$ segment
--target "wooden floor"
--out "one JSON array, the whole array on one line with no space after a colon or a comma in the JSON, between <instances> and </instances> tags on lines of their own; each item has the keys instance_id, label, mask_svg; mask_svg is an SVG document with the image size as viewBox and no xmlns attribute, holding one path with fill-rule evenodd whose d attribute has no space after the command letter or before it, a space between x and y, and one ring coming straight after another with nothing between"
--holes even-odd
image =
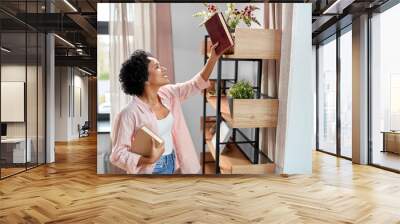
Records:
<instances>
[{"instance_id":1,"label":"wooden floor","mask_svg":"<svg viewBox=\"0 0 400 224\"><path fill-rule=\"evenodd\" d=\"M27 167L24 166L26 165L18 165L18 167L8 167L6 168L2 167L1 170L1 178L4 178L9 176L14 175L18 173L23 172L28 169L32 169L36 167L38 165L36 164L29 164L28 162Z\"/></svg>"},{"instance_id":2,"label":"wooden floor","mask_svg":"<svg viewBox=\"0 0 400 224\"><path fill-rule=\"evenodd\" d=\"M25 167L21 168L3 168L5 167L1 168L1 176L2 178L5 177L21 172L26 170L26 168Z\"/></svg>"},{"instance_id":3,"label":"wooden floor","mask_svg":"<svg viewBox=\"0 0 400 224\"><path fill-rule=\"evenodd\" d=\"M288 177L274 176L196 177L155 177L113 176L97 176L96 171L96 138L90 137L80 141L57 145L55 164L42 166L18 175L0 181L0 223L178 223L386 223L400 223L400 175L368 166L352 165L350 161L333 157L322 153L314 153L313 175L296 175Z\"/></svg>"}]
</instances>

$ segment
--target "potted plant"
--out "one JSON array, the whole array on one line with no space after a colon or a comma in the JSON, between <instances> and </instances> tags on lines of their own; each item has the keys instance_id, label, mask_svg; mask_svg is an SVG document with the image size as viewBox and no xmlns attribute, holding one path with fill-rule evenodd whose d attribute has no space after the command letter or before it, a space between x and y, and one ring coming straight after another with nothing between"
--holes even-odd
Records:
<instances>
[{"instance_id":1,"label":"potted plant","mask_svg":"<svg viewBox=\"0 0 400 224\"><path fill-rule=\"evenodd\" d=\"M234 3L227 3L227 8L224 12L223 14L229 30L232 34L234 32L236 27L238 26L241 21L247 26L250 27L253 22L261 26L261 25L254 15L253 13L254 11L259 9L259 8L253 5L247 5L244 9L240 10L236 8L236 4ZM202 17L203 21L207 20L210 16L217 12L219 12L219 10L215 4L209 3L204 3L205 7L207 7L207 11L204 10L200 12L193 14L194 17Z\"/></svg>"},{"instance_id":2,"label":"potted plant","mask_svg":"<svg viewBox=\"0 0 400 224\"><path fill-rule=\"evenodd\" d=\"M254 92L253 87L249 81L247 81L241 80L230 87L228 93L228 102L231 116L233 117L233 100L236 99L253 99L254 97Z\"/></svg>"},{"instance_id":3,"label":"potted plant","mask_svg":"<svg viewBox=\"0 0 400 224\"><path fill-rule=\"evenodd\" d=\"M240 10L236 8L236 3L227 3L227 8L223 14L225 20L227 24L228 29L231 34L233 41L236 39L234 34L236 27L240 24L241 20L246 26L250 27L253 22L261 26L261 25L256 18L253 13L254 11L260 9L253 5L247 5L244 9ZM196 13L192 15L195 17L203 17L203 22L209 18L215 13L219 13L219 10L215 4L209 3L211 4L205 3L204 4L207 9ZM228 55L234 53L234 47L229 48L224 54ZM209 48L211 46L210 42L212 42L208 39L208 44Z\"/></svg>"}]
</instances>

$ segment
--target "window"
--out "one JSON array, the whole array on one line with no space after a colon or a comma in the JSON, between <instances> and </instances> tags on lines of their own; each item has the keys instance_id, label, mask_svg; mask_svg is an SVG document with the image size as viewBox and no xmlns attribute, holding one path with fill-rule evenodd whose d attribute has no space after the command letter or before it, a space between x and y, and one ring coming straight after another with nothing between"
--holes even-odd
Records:
<instances>
[{"instance_id":1,"label":"window","mask_svg":"<svg viewBox=\"0 0 400 224\"><path fill-rule=\"evenodd\" d=\"M0 102L2 137L2 144L0 144L0 179L10 176L45 163L46 154L45 149L45 118L45 62L46 54L45 49L46 41L45 34L40 31L28 26L22 22L3 12L0 12L0 16L2 21L0 32L0 79L1 83L0 88L1 95ZM44 9L45 1L23 2L22 1L17 3L18 7L11 7L22 17L27 13L42 13ZM0 3L3 6L15 6L15 2L9 2ZM6 96L13 96L12 98Z\"/></svg>"},{"instance_id":2,"label":"window","mask_svg":"<svg viewBox=\"0 0 400 224\"><path fill-rule=\"evenodd\" d=\"M110 19L110 3L99 3L97 6L97 21L109 21Z\"/></svg>"},{"instance_id":3,"label":"window","mask_svg":"<svg viewBox=\"0 0 400 224\"><path fill-rule=\"evenodd\" d=\"M399 4L379 14L375 14L371 19L372 49L371 60L372 58L371 85L371 123L372 153L371 155L373 164L396 170L400 170L400 155L395 153L400 146L399 141L394 141L394 150L390 150L388 145L384 145L385 140L385 136L391 135L395 139L400 139L400 133L396 134L390 131L400 131L400 65L398 55L400 51L400 33L398 27L398 23L400 20L400 4Z\"/></svg>"},{"instance_id":4,"label":"window","mask_svg":"<svg viewBox=\"0 0 400 224\"><path fill-rule=\"evenodd\" d=\"M318 149L328 152L332 153L336 153L336 40L334 39L324 44L319 46L318 51L318 117L319 115L318 124Z\"/></svg>"},{"instance_id":5,"label":"window","mask_svg":"<svg viewBox=\"0 0 400 224\"><path fill-rule=\"evenodd\" d=\"M110 41L110 37L107 31L97 35L97 42L98 52L97 56L98 64L98 124L98 131L109 131L110 127L109 128L110 123L109 122L111 109L110 92L110 79L109 75L110 71L110 66L109 62L110 58L110 53L109 49ZM106 30L108 30L108 22L110 19L110 3L102 3L98 5L98 23L106 26Z\"/></svg>"},{"instance_id":6,"label":"window","mask_svg":"<svg viewBox=\"0 0 400 224\"><path fill-rule=\"evenodd\" d=\"M351 27L348 27L351 29L340 36L340 123L340 144L341 142L340 152L341 156L352 158L352 36Z\"/></svg>"},{"instance_id":7,"label":"window","mask_svg":"<svg viewBox=\"0 0 400 224\"><path fill-rule=\"evenodd\" d=\"M393 73L395 74L390 74L390 79L391 77L390 84L390 123L390 129L393 130L400 130L400 99L399 101L400 93L400 73Z\"/></svg>"},{"instance_id":8,"label":"window","mask_svg":"<svg viewBox=\"0 0 400 224\"><path fill-rule=\"evenodd\" d=\"M98 84L98 113L103 114L110 114L110 92L109 69L109 35L98 35L98 65L99 69Z\"/></svg>"}]
</instances>

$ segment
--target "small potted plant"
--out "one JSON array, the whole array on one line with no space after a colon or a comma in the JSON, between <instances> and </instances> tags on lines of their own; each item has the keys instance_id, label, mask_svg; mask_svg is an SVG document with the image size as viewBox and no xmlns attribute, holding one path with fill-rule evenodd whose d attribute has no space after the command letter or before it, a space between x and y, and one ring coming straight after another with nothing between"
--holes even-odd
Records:
<instances>
[{"instance_id":1,"label":"small potted plant","mask_svg":"<svg viewBox=\"0 0 400 224\"><path fill-rule=\"evenodd\" d=\"M231 116L233 116L233 100L236 99L253 99L254 97L254 91L252 86L250 82L248 81L241 80L230 87L228 93L228 102Z\"/></svg>"},{"instance_id":2,"label":"small potted plant","mask_svg":"<svg viewBox=\"0 0 400 224\"><path fill-rule=\"evenodd\" d=\"M236 28L240 23L242 21L246 26L250 27L253 22L261 26L261 25L256 18L253 13L254 11L260 9L253 5L247 5L244 9L240 10L236 8L236 3L227 3L227 8L223 14L225 20L227 24L228 29L231 34L233 41L235 41L235 37L234 33ZM209 18L215 13L219 13L219 10L215 4L209 3L211 4L205 3L204 4L207 9L196 13L192 15L195 17L203 17L203 22ZM224 54L228 55L234 53L234 47L229 48ZM210 42L212 42L208 39L208 47L207 51L209 51L211 46Z\"/></svg>"},{"instance_id":3,"label":"small potted plant","mask_svg":"<svg viewBox=\"0 0 400 224\"><path fill-rule=\"evenodd\" d=\"M234 32L236 27L237 27L242 20L246 26L250 27L253 22L261 26L261 25L254 15L253 13L254 11L259 9L259 8L253 5L247 5L244 9L240 10L236 8L236 4L234 3L227 3L227 8L223 14L229 30L232 34ZM204 3L205 7L207 7L207 11L203 11L193 14L194 17L202 17L203 21L207 20L210 16L217 12L219 12L219 10L215 4L209 3L211 4Z\"/></svg>"}]
</instances>

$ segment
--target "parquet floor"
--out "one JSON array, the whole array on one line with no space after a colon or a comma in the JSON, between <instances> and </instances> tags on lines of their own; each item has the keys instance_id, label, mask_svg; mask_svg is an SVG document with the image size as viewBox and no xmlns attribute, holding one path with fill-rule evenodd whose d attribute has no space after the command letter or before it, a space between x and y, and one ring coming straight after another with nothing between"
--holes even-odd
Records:
<instances>
[{"instance_id":1,"label":"parquet floor","mask_svg":"<svg viewBox=\"0 0 400 224\"><path fill-rule=\"evenodd\" d=\"M368 166L352 165L350 161L340 159L321 153L314 153L313 175L295 175L287 178L279 176L191 177L145 177L123 176L96 176L96 137L90 137L68 144L58 144L56 151L56 163L40 167L7 179L0 181L0 223L179 223L375 223L400 223L400 175Z\"/></svg>"},{"instance_id":2,"label":"parquet floor","mask_svg":"<svg viewBox=\"0 0 400 224\"><path fill-rule=\"evenodd\" d=\"M1 173L2 177L6 177L11 175L25 170L25 167L21 168L3 168L5 167L1 168Z\"/></svg>"}]
</instances>

